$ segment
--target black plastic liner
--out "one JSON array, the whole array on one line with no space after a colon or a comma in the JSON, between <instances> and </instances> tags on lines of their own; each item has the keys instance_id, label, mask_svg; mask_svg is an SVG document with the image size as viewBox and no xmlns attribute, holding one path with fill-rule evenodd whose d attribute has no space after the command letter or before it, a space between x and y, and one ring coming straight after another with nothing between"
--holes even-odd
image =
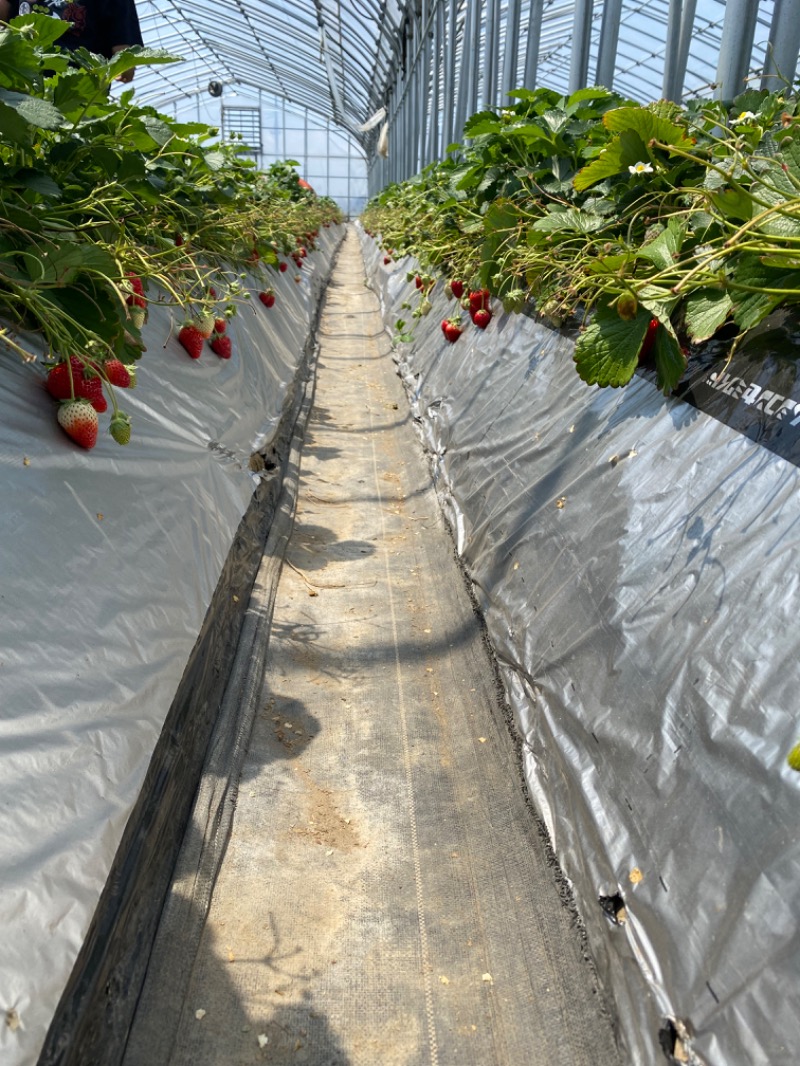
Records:
<instances>
[{"instance_id":1,"label":"black plastic liner","mask_svg":"<svg viewBox=\"0 0 800 1066\"><path fill-rule=\"evenodd\" d=\"M724 352L732 341L716 340L691 356L687 375L676 390L677 396L757 443L796 465L800 465L800 403L798 399L798 357L800 353L800 324L787 310L774 313L745 338L739 350L729 360Z\"/></svg>"},{"instance_id":2,"label":"black plastic liner","mask_svg":"<svg viewBox=\"0 0 800 1066\"><path fill-rule=\"evenodd\" d=\"M438 324L455 310L437 285L431 315L414 323L414 343L398 345L397 357L460 555L474 583L521 735L528 784L577 897L597 965L614 996L625 1053L638 1066L665 1061L783 1066L796 1062L800 1033L800 776L787 766L786 755L800 735L794 697L800 678L796 617L800 607L800 584L795 573L800 541L800 473L796 466L796 426L800 397L792 354L795 340L782 325L767 324L728 366L708 351L697 356L682 399L663 397L643 374L623 390L588 388L575 375L572 339L499 308L485 333L469 326L457 344L447 344ZM410 260L384 267L379 251L364 237L368 272L382 300L387 328L408 315Z\"/></svg>"}]
</instances>

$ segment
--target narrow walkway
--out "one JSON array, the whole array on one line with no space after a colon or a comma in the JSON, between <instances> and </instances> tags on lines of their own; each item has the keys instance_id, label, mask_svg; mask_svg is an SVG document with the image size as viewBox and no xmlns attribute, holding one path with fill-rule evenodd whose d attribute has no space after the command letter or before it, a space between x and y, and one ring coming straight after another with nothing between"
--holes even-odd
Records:
<instances>
[{"instance_id":1,"label":"narrow walkway","mask_svg":"<svg viewBox=\"0 0 800 1066\"><path fill-rule=\"evenodd\" d=\"M564 906L523 793L516 757L496 696L495 677L438 508L373 296L366 286L357 237L351 230L334 273L321 323L318 385L305 446L297 518L277 594L268 668L268 701L258 715L243 772L232 836L214 894L199 953L172 1052L172 1066L232 1066L259 1062L314 1066L601 1066L619 1061L571 915Z\"/></svg>"}]
</instances>

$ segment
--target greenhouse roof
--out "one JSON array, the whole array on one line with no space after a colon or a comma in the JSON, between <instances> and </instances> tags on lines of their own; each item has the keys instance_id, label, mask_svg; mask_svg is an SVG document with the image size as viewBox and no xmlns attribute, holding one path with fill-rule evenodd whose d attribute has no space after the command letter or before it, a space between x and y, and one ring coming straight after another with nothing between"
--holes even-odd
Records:
<instances>
[{"instance_id":1,"label":"greenhouse roof","mask_svg":"<svg viewBox=\"0 0 800 1066\"><path fill-rule=\"evenodd\" d=\"M223 5L202 0L139 0L137 5L145 43L152 47L160 47L187 60L183 64L139 72L140 97L156 103L205 91L210 82L268 90L285 98L287 102L327 116L354 134L379 104L399 33L401 4L396 0L352 0L345 4L332 0L272 0L239 0Z\"/></svg>"},{"instance_id":2,"label":"greenhouse roof","mask_svg":"<svg viewBox=\"0 0 800 1066\"><path fill-rule=\"evenodd\" d=\"M491 39L506 85L495 70L494 93L480 89L480 102L502 104L507 85L526 85L537 36L535 83L566 92L577 87L576 78L587 84L613 82L614 89L642 102L664 96L672 78L673 96L710 93L717 78L727 10L728 24L747 23L745 70L758 71L764 64L773 16L781 7L799 9L795 0L621 0L563 2L559 0L317 0L239 0L223 5L205 0L137 0L145 43L185 58L184 63L142 70L137 76L138 98L160 106L181 97L207 93L210 82L220 82L223 93L243 87L280 94L291 105L310 109L347 129L370 153L378 133L361 129L405 80L432 40L443 65L446 51L454 51L455 85L475 59L476 79L485 87L487 74L481 63L487 41ZM466 65L463 61L465 39L469 42Z\"/></svg>"}]
</instances>

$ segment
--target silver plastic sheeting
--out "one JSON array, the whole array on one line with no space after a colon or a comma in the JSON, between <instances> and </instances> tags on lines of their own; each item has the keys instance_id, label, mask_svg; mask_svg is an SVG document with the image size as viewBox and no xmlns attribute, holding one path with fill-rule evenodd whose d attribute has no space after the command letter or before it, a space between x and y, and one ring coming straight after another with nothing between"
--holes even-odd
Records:
<instances>
[{"instance_id":1,"label":"silver plastic sheeting","mask_svg":"<svg viewBox=\"0 0 800 1066\"><path fill-rule=\"evenodd\" d=\"M103 429L94 451L82 452L59 430L40 364L23 365L8 357L0 383L0 453L3 465L3 504L0 510L0 881L0 1060L4 1066L28 1066L36 1060L58 1000L80 948L164 720L201 627L232 540L259 478L249 468L251 454L268 446L304 350L331 255L341 231L322 230L318 251L305 259L301 285L289 274L274 273L275 305L269 310L256 301L229 322L234 357L223 362L207 346L200 361L192 361L176 341L181 320L166 306L153 305L143 336L149 349L139 364L137 389L118 392L120 405L132 415L134 439L121 449Z\"/></svg>"},{"instance_id":2,"label":"silver plastic sheeting","mask_svg":"<svg viewBox=\"0 0 800 1066\"><path fill-rule=\"evenodd\" d=\"M773 1066L796 1063L800 1040L800 776L786 765L786 755L800 734L797 717L800 514L800 473L792 462L678 399L666 399L643 377L621 391L586 387L575 375L572 340L499 307L484 334L469 324L457 344L444 341L439 322L458 310L438 285L431 314L415 323L413 344L400 344L398 357L463 561L475 585L523 741L525 774L584 917L593 954L617 1004L622 1042L631 1063L663 1063L665 1049L696 1063ZM387 327L408 316L410 261L384 267L375 245L363 238L369 274L382 300ZM723 387L716 376L706 391Z\"/></svg>"}]
</instances>

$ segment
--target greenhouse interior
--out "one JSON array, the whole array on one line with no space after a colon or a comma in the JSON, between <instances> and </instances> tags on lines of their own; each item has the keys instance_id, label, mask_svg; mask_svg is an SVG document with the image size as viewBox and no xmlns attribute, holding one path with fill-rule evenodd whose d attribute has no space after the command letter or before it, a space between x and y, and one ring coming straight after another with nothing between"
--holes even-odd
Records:
<instances>
[{"instance_id":1,"label":"greenhouse interior","mask_svg":"<svg viewBox=\"0 0 800 1066\"><path fill-rule=\"evenodd\" d=\"M800 0L381 0L0 2L0 437L4 478L0 602L0 1060L3 1066L614 1066L795 1066L800 1044L800 724L792 708L800 680L800 578L800 100Z\"/></svg>"}]
</instances>

